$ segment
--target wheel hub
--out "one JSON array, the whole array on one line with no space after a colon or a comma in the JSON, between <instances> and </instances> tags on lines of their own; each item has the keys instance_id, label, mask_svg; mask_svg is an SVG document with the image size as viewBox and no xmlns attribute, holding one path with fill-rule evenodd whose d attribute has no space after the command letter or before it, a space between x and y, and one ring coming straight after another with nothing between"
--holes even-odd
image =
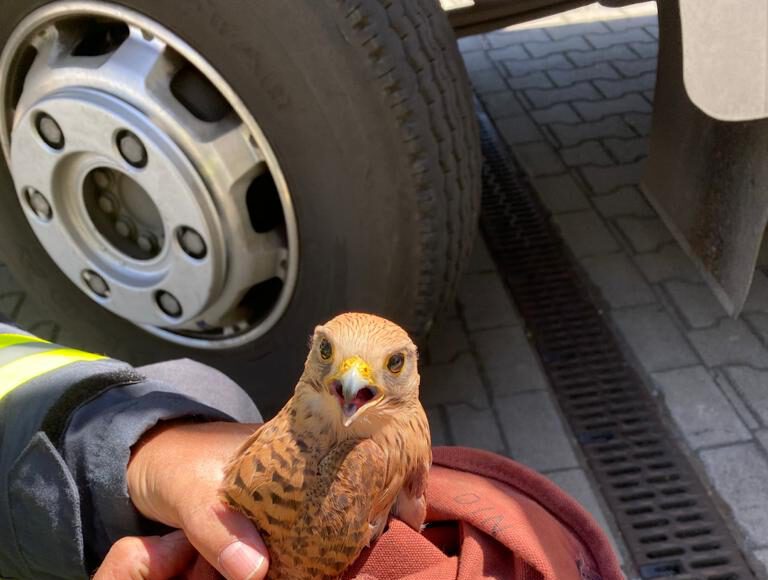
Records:
<instances>
[{"instance_id":1,"label":"wheel hub","mask_svg":"<svg viewBox=\"0 0 768 580\"><path fill-rule=\"evenodd\" d=\"M69 89L48 94L31 104L15 124L11 148L11 172L19 188L33 187L51 205L53 217L43 221L33 203L27 205L30 225L49 254L72 281L79 284L85 270L97 271L111 289L108 296L90 294L106 308L137 323L158 326L183 326L197 317L221 289L223 273L216 263L224 264L223 258L192 261L172 237L167 242L165 233L191 228L207 239L213 255L224 253L221 221L210 202L209 192L190 161L179 148L140 113L118 98L88 89ZM42 116L57 124L66 142L66 148L52 150L44 141L37 118ZM173 295L183 307L183 315L169 317L165 310L157 306L152 294L160 291ZM152 245L153 240L157 247L146 250L141 245Z\"/></svg>"},{"instance_id":2,"label":"wheel hub","mask_svg":"<svg viewBox=\"0 0 768 580\"><path fill-rule=\"evenodd\" d=\"M150 196L142 186L128 175L107 167L102 167L90 171L85 177L83 188L86 209L91 220L102 237L129 257L140 260L148 260L158 256L164 242L164 223L159 210Z\"/></svg>"},{"instance_id":3,"label":"wheel hub","mask_svg":"<svg viewBox=\"0 0 768 580\"><path fill-rule=\"evenodd\" d=\"M96 2L59 2L33 13L18 27L0 58L0 80L24 87L14 103L8 96L13 92L0 85L0 138L25 216L44 248L67 277L102 307L165 338L191 346L218 348L240 345L265 333L282 315L290 299L297 272L297 236L290 196L272 150L255 122L226 82L191 48L159 25L123 8ZM21 66L30 50L35 52L30 65ZM103 27L103 38L94 35L94 25Z\"/></svg>"}]
</instances>

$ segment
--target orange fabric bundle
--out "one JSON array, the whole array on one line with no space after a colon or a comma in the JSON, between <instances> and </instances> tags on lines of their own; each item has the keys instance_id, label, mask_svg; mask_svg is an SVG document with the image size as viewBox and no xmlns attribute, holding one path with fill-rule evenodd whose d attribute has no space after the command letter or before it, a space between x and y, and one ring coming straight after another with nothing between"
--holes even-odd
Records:
<instances>
[{"instance_id":1,"label":"orange fabric bundle","mask_svg":"<svg viewBox=\"0 0 768 580\"><path fill-rule=\"evenodd\" d=\"M434 448L434 460L427 493L428 510L426 531L420 535L398 520L392 520L388 529L373 547L364 551L344 577L362 580L430 580L496 578L519 580L623 580L623 576L609 540L588 512L559 488L541 475L511 460L488 452L458 447Z\"/></svg>"}]
</instances>

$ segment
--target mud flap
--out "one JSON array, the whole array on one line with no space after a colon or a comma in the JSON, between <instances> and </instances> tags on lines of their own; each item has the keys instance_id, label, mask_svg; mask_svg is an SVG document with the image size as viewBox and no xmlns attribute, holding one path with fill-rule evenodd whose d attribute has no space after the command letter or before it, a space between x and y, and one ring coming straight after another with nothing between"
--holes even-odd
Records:
<instances>
[{"instance_id":1,"label":"mud flap","mask_svg":"<svg viewBox=\"0 0 768 580\"><path fill-rule=\"evenodd\" d=\"M658 75L655 95L650 154L642 184L643 190L682 247L692 258L728 313L735 316L742 309L750 287L768 216L768 120L737 122L718 121L704 114L689 98L683 83L682 49L679 7L677 2L659 2L660 44Z\"/></svg>"}]
</instances>

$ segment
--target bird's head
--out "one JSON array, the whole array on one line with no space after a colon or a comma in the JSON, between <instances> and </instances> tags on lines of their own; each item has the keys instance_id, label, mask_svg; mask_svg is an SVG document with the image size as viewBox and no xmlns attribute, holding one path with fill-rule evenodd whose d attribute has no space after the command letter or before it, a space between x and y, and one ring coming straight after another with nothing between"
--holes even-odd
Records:
<instances>
[{"instance_id":1,"label":"bird's head","mask_svg":"<svg viewBox=\"0 0 768 580\"><path fill-rule=\"evenodd\" d=\"M397 413L405 403L418 398L419 379L416 347L405 331L394 323L374 315L358 313L345 313L316 328L312 337L302 382L314 389L324 409L330 410L344 429L355 428L358 432L361 424L376 425Z\"/></svg>"}]
</instances>

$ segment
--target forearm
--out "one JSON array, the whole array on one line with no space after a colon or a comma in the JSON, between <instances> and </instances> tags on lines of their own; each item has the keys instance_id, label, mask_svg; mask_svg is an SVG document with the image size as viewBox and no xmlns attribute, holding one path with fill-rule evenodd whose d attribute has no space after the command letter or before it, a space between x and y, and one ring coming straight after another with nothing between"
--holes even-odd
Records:
<instances>
[{"instance_id":1,"label":"forearm","mask_svg":"<svg viewBox=\"0 0 768 580\"><path fill-rule=\"evenodd\" d=\"M258 411L239 387L212 369L185 360L136 370L119 361L101 360L73 363L19 385L0 399L0 473L7 474L0 485L0 576L38 579L83 577L105 554L111 543L123 535L141 533L147 530L148 521L140 517L127 495L126 470L132 446L158 422L181 417L193 417L197 420L260 422ZM0 325L0 335L22 332ZM0 372L4 369L2 355L6 349L0 347Z\"/></svg>"},{"instance_id":2,"label":"forearm","mask_svg":"<svg viewBox=\"0 0 768 580\"><path fill-rule=\"evenodd\" d=\"M86 557L89 567L96 565L115 541L126 535L143 535L160 531L136 510L128 494L126 472L132 448L144 434L161 422L183 417L203 421L259 422L261 418L255 406L240 388L217 371L190 361L176 361L138 369L147 376L147 381L125 388L111 390L73 414L63 448L64 459L71 466L83 497L83 515Z\"/></svg>"}]
</instances>

